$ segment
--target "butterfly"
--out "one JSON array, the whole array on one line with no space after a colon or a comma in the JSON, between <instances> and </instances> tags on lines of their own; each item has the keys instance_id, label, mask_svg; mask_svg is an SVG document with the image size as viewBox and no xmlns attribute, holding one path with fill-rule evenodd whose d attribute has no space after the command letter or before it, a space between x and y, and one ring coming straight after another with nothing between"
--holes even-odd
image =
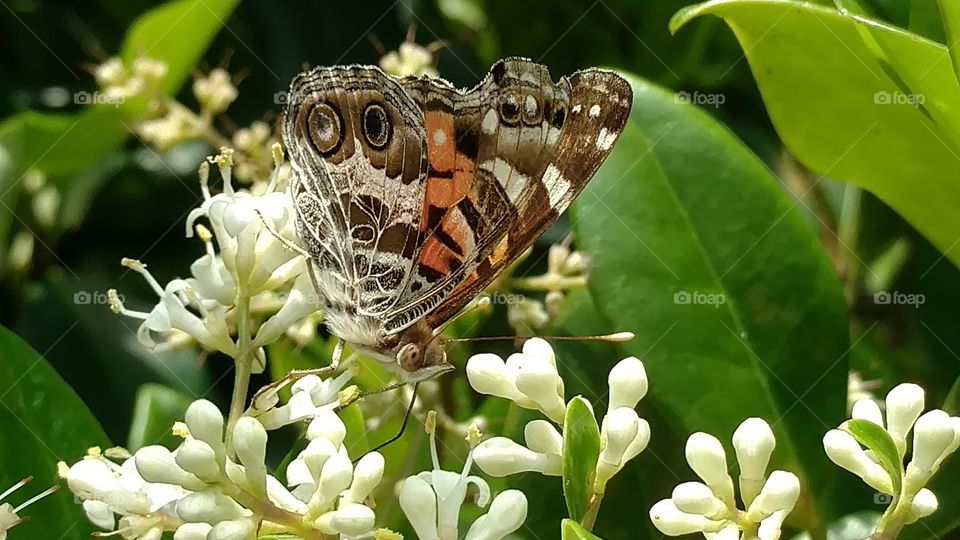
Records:
<instances>
[{"instance_id":1,"label":"butterfly","mask_svg":"<svg viewBox=\"0 0 960 540\"><path fill-rule=\"evenodd\" d=\"M291 186L297 231L308 253L313 282L325 305L325 322L331 334L385 363L406 382L419 381L450 370L443 343L437 338L444 323L458 313L536 240L574 200L605 159L625 126L633 100L630 84L614 72L598 69L581 70L554 82L546 67L523 57L500 59L474 88L462 91L439 77L392 78L375 66L317 67L297 75L291 83L281 131L293 170Z\"/></svg>"}]
</instances>

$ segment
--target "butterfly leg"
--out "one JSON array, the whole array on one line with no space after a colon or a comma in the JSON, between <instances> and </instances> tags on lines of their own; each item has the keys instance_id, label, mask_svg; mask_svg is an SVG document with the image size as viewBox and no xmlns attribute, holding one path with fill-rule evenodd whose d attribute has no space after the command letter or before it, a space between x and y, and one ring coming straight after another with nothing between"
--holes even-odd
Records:
<instances>
[{"instance_id":1,"label":"butterfly leg","mask_svg":"<svg viewBox=\"0 0 960 540\"><path fill-rule=\"evenodd\" d=\"M266 395L277 391L281 388L304 377L311 375L315 375L319 377L324 377L335 373L339 367L343 353L344 343L343 339L337 338L330 364L319 368L299 370L292 370L283 377L261 388L253 397L251 408L257 408L258 401Z\"/></svg>"},{"instance_id":2,"label":"butterfly leg","mask_svg":"<svg viewBox=\"0 0 960 540\"><path fill-rule=\"evenodd\" d=\"M287 248L297 253L305 258L309 262L313 257L305 250L287 239L282 237L279 232L275 230L271 224L267 220L260 210L256 209L255 211L260 219L263 225L268 232L283 245Z\"/></svg>"}]
</instances>

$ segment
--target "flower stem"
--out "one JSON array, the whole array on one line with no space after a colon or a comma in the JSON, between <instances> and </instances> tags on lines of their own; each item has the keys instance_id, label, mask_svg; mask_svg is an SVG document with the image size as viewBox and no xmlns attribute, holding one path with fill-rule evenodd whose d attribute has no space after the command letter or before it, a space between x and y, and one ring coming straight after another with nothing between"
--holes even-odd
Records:
<instances>
[{"instance_id":1,"label":"flower stem","mask_svg":"<svg viewBox=\"0 0 960 540\"><path fill-rule=\"evenodd\" d=\"M591 531L594 526L604 494L600 493L594 492L589 501L586 513L581 523L581 524L587 531Z\"/></svg>"},{"instance_id":2,"label":"flower stem","mask_svg":"<svg viewBox=\"0 0 960 540\"><path fill-rule=\"evenodd\" d=\"M233 456L232 434L234 426L245 411L253 363L255 359L256 350L251 345L251 338L249 324L249 297L246 292L246 286L238 286L236 301L236 312L238 343L238 356L235 360L235 377L225 437L226 450L228 455Z\"/></svg>"}]
</instances>

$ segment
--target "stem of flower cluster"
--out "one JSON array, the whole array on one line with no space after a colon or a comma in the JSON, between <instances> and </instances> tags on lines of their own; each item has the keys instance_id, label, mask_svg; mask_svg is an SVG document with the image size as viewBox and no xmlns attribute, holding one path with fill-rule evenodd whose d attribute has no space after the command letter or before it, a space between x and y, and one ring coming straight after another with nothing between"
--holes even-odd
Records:
<instances>
[{"instance_id":1,"label":"stem of flower cluster","mask_svg":"<svg viewBox=\"0 0 960 540\"><path fill-rule=\"evenodd\" d=\"M266 520L272 523L279 525L288 531L294 533L299 537L305 540L325 540L330 538L321 532L304 524L301 516L278 507L270 502L253 496L236 486L225 486L230 497Z\"/></svg>"},{"instance_id":2,"label":"stem of flower cluster","mask_svg":"<svg viewBox=\"0 0 960 540\"><path fill-rule=\"evenodd\" d=\"M230 408L226 427L225 442L227 454L233 456L232 434L234 426L245 411L253 362L255 361L256 351L251 345L251 340L249 324L249 299L244 286L239 286L237 291L236 306L236 313L239 355L235 360L235 376Z\"/></svg>"},{"instance_id":3,"label":"stem of flower cluster","mask_svg":"<svg viewBox=\"0 0 960 540\"><path fill-rule=\"evenodd\" d=\"M586 512L581 524L587 531L591 531L595 523L603 498L604 494L595 492L590 499Z\"/></svg>"}]
</instances>

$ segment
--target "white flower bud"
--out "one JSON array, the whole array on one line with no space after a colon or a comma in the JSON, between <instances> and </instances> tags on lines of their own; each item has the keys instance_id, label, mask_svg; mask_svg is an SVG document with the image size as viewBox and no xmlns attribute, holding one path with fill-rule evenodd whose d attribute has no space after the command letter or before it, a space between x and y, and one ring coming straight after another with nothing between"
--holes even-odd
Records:
<instances>
[{"instance_id":1,"label":"white flower bud","mask_svg":"<svg viewBox=\"0 0 960 540\"><path fill-rule=\"evenodd\" d=\"M889 474L878 464L869 458L852 435L842 430L832 429L824 435L823 442L824 448L831 461L861 478L869 485L878 491L889 494L893 492L893 486Z\"/></svg>"},{"instance_id":2,"label":"white flower bud","mask_svg":"<svg viewBox=\"0 0 960 540\"><path fill-rule=\"evenodd\" d=\"M698 432L691 435L688 439L685 450L686 460L695 473L714 491L715 495L731 507L734 503L734 494L732 478L728 475L725 453L722 445L717 438L707 433Z\"/></svg>"},{"instance_id":3,"label":"white flower bud","mask_svg":"<svg viewBox=\"0 0 960 540\"><path fill-rule=\"evenodd\" d=\"M225 453L223 441L223 432L224 418L219 409L211 402L207 400L195 400L188 408L185 414L185 421L193 437L206 443L217 452L218 460L222 458Z\"/></svg>"},{"instance_id":4,"label":"white flower bud","mask_svg":"<svg viewBox=\"0 0 960 540\"><path fill-rule=\"evenodd\" d=\"M113 511L107 503L96 500L84 500L82 506L86 516L96 526L105 530L111 530L115 529L116 519ZM2 522L0 522L0 528L2 528Z\"/></svg>"},{"instance_id":5,"label":"white flower bud","mask_svg":"<svg viewBox=\"0 0 960 540\"><path fill-rule=\"evenodd\" d=\"M635 357L628 357L617 363L611 370L608 376L609 393L608 410L614 410L621 407L635 408L640 399L644 397L647 392L648 386L647 376L642 362Z\"/></svg>"},{"instance_id":6,"label":"white flower bud","mask_svg":"<svg viewBox=\"0 0 960 540\"><path fill-rule=\"evenodd\" d=\"M167 448L157 445L143 447L135 453L134 458L137 470L142 478L147 482L173 484L181 486L189 490L197 490L204 489L207 485L194 475L184 470L178 465L172 453Z\"/></svg>"},{"instance_id":7,"label":"white flower bud","mask_svg":"<svg viewBox=\"0 0 960 540\"><path fill-rule=\"evenodd\" d=\"M338 453L331 456L324 464L320 476L319 488L309 503L310 508L325 508L335 500L341 492L349 488L352 481L353 469L350 459L344 454Z\"/></svg>"},{"instance_id":8,"label":"white flower bud","mask_svg":"<svg viewBox=\"0 0 960 540\"><path fill-rule=\"evenodd\" d=\"M522 355L530 359L541 360L546 362L556 370L557 366L556 361L555 354L552 348L548 342L541 338L534 337L525 341L522 347Z\"/></svg>"},{"instance_id":9,"label":"white flower bud","mask_svg":"<svg viewBox=\"0 0 960 540\"><path fill-rule=\"evenodd\" d=\"M231 497L207 490L189 493L175 503L175 510L177 517L186 522L194 522L215 523L226 520L236 519L244 516L245 510L235 501Z\"/></svg>"},{"instance_id":10,"label":"white flower bud","mask_svg":"<svg viewBox=\"0 0 960 540\"><path fill-rule=\"evenodd\" d=\"M773 471L770 475L760 492L749 506L746 517L754 522L758 522L775 512L783 510L788 511L792 510L799 496L800 490L799 480L794 474L783 471Z\"/></svg>"},{"instance_id":11,"label":"white flower bud","mask_svg":"<svg viewBox=\"0 0 960 540\"><path fill-rule=\"evenodd\" d=\"M175 458L177 464L186 471L193 474L202 480L209 483L213 483L217 482L221 475L214 450L206 443L198 439L191 438L184 441L178 449Z\"/></svg>"},{"instance_id":12,"label":"white flower bud","mask_svg":"<svg viewBox=\"0 0 960 540\"><path fill-rule=\"evenodd\" d=\"M914 433L912 453L912 457L907 469L909 474L912 470L914 474L932 474L934 465L939 461L946 451L953 443L955 435L952 423L948 414L941 410L935 409L928 412L919 417L914 428Z\"/></svg>"},{"instance_id":13,"label":"white flower bud","mask_svg":"<svg viewBox=\"0 0 960 540\"><path fill-rule=\"evenodd\" d=\"M521 369L516 376L515 383L518 390L536 403L538 408L549 418L558 423L562 423L566 409L563 395L557 391L561 384L559 375L554 366L543 360L525 358Z\"/></svg>"},{"instance_id":14,"label":"white flower bud","mask_svg":"<svg viewBox=\"0 0 960 540\"><path fill-rule=\"evenodd\" d=\"M501 477L522 472L530 471L539 472L546 475L559 476L561 472L561 459L559 455L551 455L535 452L505 437L494 437L479 444L472 452L473 459L484 472L492 476Z\"/></svg>"},{"instance_id":15,"label":"white flower bud","mask_svg":"<svg viewBox=\"0 0 960 540\"><path fill-rule=\"evenodd\" d=\"M950 423L954 431L954 436L953 441L947 448L939 460L935 464L933 470L937 471L944 460L956 451L960 445L960 417L950 417Z\"/></svg>"},{"instance_id":16,"label":"white flower bud","mask_svg":"<svg viewBox=\"0 0 960 540\"><path fill-rule=\"evenodd\" d=\"M343 504L335 511L325 513L317 521L318 528L328 534L341 534L347 537L356 537L366 534L373 530L375 526L375 515L372 509L364 505L355 503Z\"/></svg>"},{"instance_id":17,"label":"white flower bud","mask_svg":"<svg viewBox=\"0 0 960 540\"><path fill-rule=\"evenodd\" d=\"M399 494L399 503L408 520L415 531L418 538L422 540L439 540L437 528L437 499L433 488L424 480L417 476L411 476L402 481Z\"/></svg>"},{"instance_id":18,"label":"white flower bud","mask_svg":"<svg viewBox=\"0 0 960 540\"><path fill-rule=\"evenodd\" d=\"M709 518L720 518L728 509L724 502L717 498L708 486L699 482L684 482L674 488L671 499L678 510L685 513L702 515Z\"/></svg>"},{"instance_id":19,"label":"white flower bud","mask_svg":"<svg viewBox=\"0 0 960 540\"><path fill-rule=\"evenodd\" d=\"M524 429L524 438L527 447L535 452L546 454L562 455L562 450L563 442L562 435L553 424L545 420L534 420L527 423Z\"/></svg>"},{"instance_id":20,"label":"white flower bud","mask_svg":"<svg viewBox=\"0 0 960 540\"><path fill-rule=\"evenodd\" d=\"M721 523L709 519L702 515L690 514L680 511L671 499L666 499L658 502L652 506L649 512L651 521L660 532L669 536L677 536L699 532L717 527Z\"/></svg>"},{"instance_id":21,"label":"white flower bud","mask_svg":"<svg viewBox=\"0 0 960 540\"><path fill-rule=\"evenodd\" d=\"M377 452L371 452L364 455L357 463L354 469L352 482L347 497L350 500L361 504L374 490L378 486L382 479L385 462L383 456Z\"/></svg>"},{"instance_id":22,"label":"white flower bud","mask_svg":"<svg viewBox=\"0 0 960 540\"><path fill-rule=\"evenodd\" d=\"M781 536L781 531L782 525L789 511L781 510L774 513L760 522L757 532L757 540L779 540Z\"/></svg>"},{"instance_id":23,"label":"white flower bud","mask_svg":"<svg viewBox=\"0 0 960 540\"><path fill-rule=\"evenodd\" d=\"M517 389L512 378L507 369L503 360L496 355L488 353L481 353L473 356L468 360L466 370L469 383L474 390L482 394L491 395L515 401L523 397Z\"/></svg>"},{"instance_id":24,"label":"white flower bud","mask_svg":"<svg viewBox=\"0 0 960 540\"><path fill-rule=\"evenodd\" d=\"M923 487L915 496L912 502L908 515L907 523L912 523L922 518L929 516L937 510L939 504L937 498L933 492Z\"/></svg>"},{"instance_id":25,"label":"white flower bud","mask_svg":"<svg viewBox=\"0 0 960 540\"><path fill-rule=\"evenodd\" d=\"M711 540L739 540L741 537L739 527L735 523L731 523L724 526L712 536Z\"/></svg>"},{"instance_id":26,"label":"white flower bud","mask_svg":"<svg viewBox=\"0 0 960 540\"><path fill-rule=\"evenodd\" d=\"M186 523L179 526L173 536L174 540L206 540L208 534L213 527L207 523Z\"/></svg>"},{"instance_id":27,"label":"white flower bud","mask_svg":"<svg viewBox=\"0 0 960 540\"><path fill-rule=\"evenodd\" d=\"M851 417L855 419L861 419L869 421L881 427L884 427L883 414L877 402L873 399L865 398L855 402L852 408Z\"/></svg>"},{"instance_id":28,"label":"white flower bud","mask_svg":"<svg viewBox=\"0 0 960 540\"><path fill-rule=\"evenodd\" d=\"M339 447L345 438L346 434L346 428L342 421L336 413L328 409L321 409L316 412L316 416L308 425L306 437L311 440L321 437L331 441L335 447Z\"/></svg>"},{"instance_id":29,"label":"white flower bud","mask_svg":"<svg viewBox=\"0 0 960 540\"><path fill-rule=\"evenodd\" d=\"M215 524L207 536L207 540L253 540L255 536L256 523L251 519L238 519L240 520L224 521Z\"/></svg>"},{"instance_id":30,"label":"white flower bud","mask_svg":"<svg viewBox=\"0 0 960 540\"><path fill-rule=\"evenodd\" d=\"M916 384L904 383L893 388L886 396L886 408L887 430L893 439L901 457L905 454L906 447L906 436L924 408L924 390Z\"/></svg>"},{"instance_id":31,"label":"white flower bud","mask_svg":"<svg viewBox=\"0 0 960 540\"><path fill-rule=\"evenodd\" d=\"M194 81L193 86L194 95L204 111L208 114L217 114L224 111L236 98L238 94L237 88L231 83L229 74L221 68L215 68L209 74Z\"/></svg>"},{"instance_id":32,"label":"white flower bud","mask_svg":"<svg viewBox=\"0 0 960 540\"><path fill-rule=\"evenodd\" d=\"M265 497L266 489L266 476L267 472L265 463L267 439L267 434L262 424L252 417L243 416L238 419L233 431L233 440L236 453L240 461L244 465L246 479L254 493Z\"/></svg>"},{"instance_id":33,"label":"white flower bud","mask_svg":"<svg viewBox=\"0 0 960 540\"><path fill-rule=\"evenodd\" d=\"M763 420L759 418L749 418L740 424L733 436L733 444L740 469L739 483L741 492L741 498L748 507L764 485L765 472L776 443L774 435L769 425Z\"/></svg>"},{"instance_id":34,"label":"white flower bud","mask_svg":"<svg viewBox=\"0 0 960 540\"><path fill-rule=\"evenodd\" d=\"M521 527L526 518L528 509L528 503L524 494L517 490L506 490L495 497L492 502L488 513L474 521L465 536L465 540L501 540Z\"/></svg>"},{"instance_id":35,"label":"white flower bud","mask_svg":"<svg viewBox=\"0 0 960 540\"><path fill-rule=\"evenodd\" d=\"M601 443L602 451L599 459L605 463L618 466L622 465L623 455L636 436L639 417L633 408L621 407L608 412L603 418L601 430Z\"/></svg>"}]
</instances>

